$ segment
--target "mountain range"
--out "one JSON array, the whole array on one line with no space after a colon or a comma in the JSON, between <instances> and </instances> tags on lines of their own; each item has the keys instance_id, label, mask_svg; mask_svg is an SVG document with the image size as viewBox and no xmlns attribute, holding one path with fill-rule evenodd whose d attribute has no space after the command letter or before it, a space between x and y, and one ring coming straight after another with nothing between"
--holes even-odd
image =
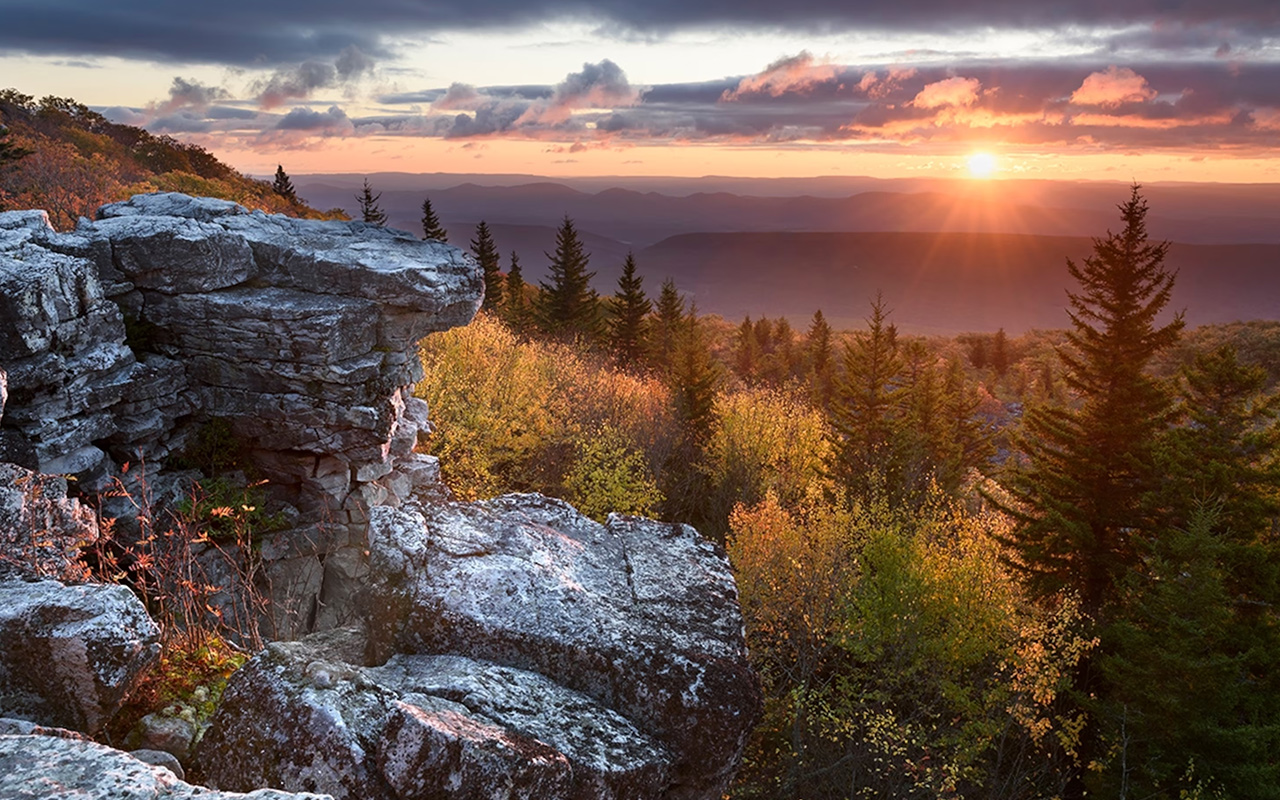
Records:
<instances>
[{"instance_id":1,"label":"mountain range","mask_svg":"<svg viewBox=\"0 0 1280 800\"><path fill-rule=\"evenodd\" d=\"M1127 184L1032 181L884 181L832 178L775 182L746 179L587 179L552 181L531 176L409 175L369 175L392 226L420 232L421 201L428 196L455 244L466 248L479 219L487 222L502 253L518 252L527 281L544 278L557 227L567 215L575 221L597 274L593 285L602 294L611 294L625 254L633 251L651 293L669 276L703 311L735 320L745 316L784 316L801 325L820 307L836 327L861 327L870 299L881 291L903 330L944 334L1005 328L1009 332L1066 326L1067 259L1089 255L1092 239L1119 224L1115 206L1129 195ZM1156 184L1142 189L1152 208L1148 220L1151 236L1173 241L1167 263L1180 272L1171 307L1185 309L1189 324L1280 317L1280 185ZM316 206L354 210L360 175L295 176L299 194Z\"/></svg>"}]
</instances>

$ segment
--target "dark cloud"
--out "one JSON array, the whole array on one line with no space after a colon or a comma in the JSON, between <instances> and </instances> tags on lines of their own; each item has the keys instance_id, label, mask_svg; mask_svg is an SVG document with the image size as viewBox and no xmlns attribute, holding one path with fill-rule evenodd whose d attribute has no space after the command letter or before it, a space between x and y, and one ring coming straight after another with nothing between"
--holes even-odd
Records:
<instances>
[{"instance_id":1,"label":"dark cloud","mask_svg":"<svg viewBox=\"0 0 1280 800\"><path fill-rule=\"evenodd\" d=\"M198 81L175 77L169 91L169 99L159 105L158 110L162 113L167 113L185 107L192 107L202 109L209 107L212 103L229 98L229 93L225 88L206 86Z\"/></svg>"},{"instance_id":2,"label":"dark cloud","mask_svg":"<svg viewBox=\"0 0 1280 800\"><path fill-rule=\"evenodd\" d=\"M1157 48L1239 48L1280 30L1280 3L1270 0L1082 0L1048 3L1023 0L852 2L845 0L795 0L785 3L756 0L647 0L471 0L461 3L450 0L365 0L357 4L344 0L222 0L216 3L172 3L167 0L6 0L0 47L24 52L136 56L173 61L277 66L334 57L350 46L371 57L390 57L390 42L405 36L460 29L509 28L566 17L594 23L601 34L642 40L689 27L747 28L817 33L877 30L981 31L1006 28L1087 29L1100 26L1123 30L1121 44L1136 35L1142 45ZM360 70L360 59L352 57L335 65L338 70Z\"/></svg>"},{"instance_id":3,"label":"dark cloud","mask_svg":"<svg viewBox=\"0 0 1280 800\"><path fill-rule=\"evenodd\" d=\"M275 130L288 131L328 131L353 129L354 127L348 115L340 108L332 105L326 112L319 112L305 108L294 108L280 119L275 126Z\"/></svg>"}]
</instances>

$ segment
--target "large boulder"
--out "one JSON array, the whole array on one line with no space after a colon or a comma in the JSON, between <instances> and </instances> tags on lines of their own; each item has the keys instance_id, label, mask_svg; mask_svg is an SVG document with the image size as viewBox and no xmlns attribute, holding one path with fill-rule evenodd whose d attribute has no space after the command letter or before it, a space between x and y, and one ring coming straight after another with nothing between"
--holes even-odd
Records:
<instances>
[{"instance_id":1,"label":"large boulder","mask_svg":"<svg viewBox=\"0 0 1280 800\"><path fill-rule=\"evenodd\" d=\"M184 783L169 769L147 763L128 754L90 741L40 735L7 735L0 732L0 796L9 800L47 800L51 798L74 798L78 800L213 800L324 800L323 796L287 793L268 789L246 794L220 792Z\"/></svg>"},{"instance_id":2,"label":"large boulder","mask_svg":"<svg viewBox=\"0 0 1280 800\"><path fill-rule=\"evenodd\" d=\"M234 676L200 746L197 760L204 780L217 788L243 790L267 786L329 793L339 800L414 800L499 797L550 800L658 797L669 782L670 757L664 748L616 712L541 675L457 656L398 655L380 668L358 666L361 646L342 645L342 636L322 635L297 642L272 644Z\"/></svg>"},{"instance_id":3,"label":"large boulder","mask_svg":"<svg viewBox=\"0 0 1280 800\"><path fill-rule=\"evenodd\" d=\"M53 580L29 581L12 578L0 581L0 687L0 716L24 719L40 724L96 734L118 709L139 678L159 658L158 629L135 596L126 587L115 585L65 585Z\"/></svg>"},{"instance_id":4,"label":"large boulder","mask_svg":"<svg viewBox=\"0 0 1280 800\"><path fill-rule=\"evenodd\" d=\"M761 710L758 681L748 662L736 587L723 552L690 527L614 515L600 525L563 502L538 495L512 495L485 502L374 509L369 530L372 572L369 599L372 661L379 662L395 653L459 654L543 675L616 711L667 748L673 757L669 785L650 796L713 798L722 795L737 769L746 739Z\"/></svg>"}]
</instances>

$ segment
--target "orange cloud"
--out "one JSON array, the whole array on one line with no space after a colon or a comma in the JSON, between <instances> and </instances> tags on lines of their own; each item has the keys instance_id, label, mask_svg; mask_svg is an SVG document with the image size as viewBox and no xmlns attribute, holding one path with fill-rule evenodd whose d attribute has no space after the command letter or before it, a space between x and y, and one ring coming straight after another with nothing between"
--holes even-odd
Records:
<instances>
[{"instance_id":1,"label":"orange cloud","mask_svg":"<svg viewBox=\"0 0 1280 800\"><path fill-rule=\"evenodd\" d=\"M958 107L971 106L978 100L981 82L975 78L952 77L925 86L910 103L913 107L924 109L933 109L948 106Z\"/></svg>"},{"instance_id":2,"label":"orange cloud","mask_svg":"<svg viewBox=\"0 0 1280 800\"><path fill-rule=\"evenodd\" d=\"M1113 65L1103 72L1095 72L1086 77L1082 84L1071 96L1071 102L1080 105L1088 105L1104 107L1116 107L1125 103L1137 103L1150 101L1156 97L1157 92L1151 88L1146 79L1128 68L1118 68Z\"/></svg>"},{"instance_id":3,"label":"orange cloud","mask_svg":"<svg viewBox=\"0 0 1280 800\"><path fill-rule=\"evenodd\" d=\"M806 50L794 56L782 58L771 64L760 74L742 79L735 89L725 91L719 99L723 102L735 102L750 96L767 95L771 97L779 97L785 94L805 94L811 92L817 85L835 80L839 74L836 66L829 63L817 63L813 55Z\"/></svg>"}]
</instances>

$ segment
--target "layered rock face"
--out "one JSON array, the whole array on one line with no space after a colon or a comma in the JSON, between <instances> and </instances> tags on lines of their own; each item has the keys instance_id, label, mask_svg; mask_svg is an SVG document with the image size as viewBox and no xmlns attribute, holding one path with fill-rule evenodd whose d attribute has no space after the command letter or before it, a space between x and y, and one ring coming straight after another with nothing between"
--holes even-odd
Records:
<instances>
[{"instance_id":1,"label":"layered rock face","mask_svg":"<svg viewBox=\"0 0 1280 800\"><path fill-rule=\"evenodd\" d=\"M134 496L180 497L190 485L166 479L160 468L171 455L194 447L211 424L223 424L244 452L240 455L269 488L279 517L292 524L264 544L273 612L265 627L283 637L340 623L357 579L369 507L403 502L415 492L439 493L436 460L412 451L427 424L425 404L410 394L421 373L415 345L424 334L469 322L481 299L484 284L476 265L455 248L363 223L318 222L252 212L226 201L159 193L107 206L69 235L52 231L43 212L0 213L0 368L7 372L8 411L0 428L0 454L32 470L74 476L83 491L109 490L121 476L120 465L136 465L123 481ZM133 501L118 500L106 509L114 516L134 514Z\"/></svg>"},{"instance_id":2,"label":"layered rock face","mask_svg":"<svg viewBox=\"0 0 1280 800\"><path fill-rule=\"evenodd\" d=\"M449 502L433 458L415 452L419 432L429 429L426 406L409 392L421 373L415 345L424 334L469 322L484 291L480 269L455 248L360 223L313 222L250 212L232 203L175 195L146 195L106 207L72 234L53 233L41 212L0 213L0 462L0 504L0 560L18 550L47 574L73 562L76 544L98 535L92 520L49 472L71 475L86 494L123 485L134 498L101 498L103 511L128 515L135 497L176 498L189 491L194 457L214 430L234 443L243 469L266 479L276 526L239 551L261 565L254 576L271 600L269 636L276 641L236 674L188 768L217 789L318 791L340 798L719 798L728 786L761 705L758 684L748 664L736 591L724 554L688 527L614 516L601 526L560 501L524 494L471 504ZM72 609L37 582L9 580L0 569L0 604L17 608L3 635L31 642L0 656L0 694L24 699L0 708L36 723L96 731L152 649L145 625L122 611L116 636L65 644L59 636L98 612ZM22 736L0 736L0 764L21 761L28 750L62 771L67 762L99 756ZM33 660L112 664L107 655L131 648L137 658L111 670L80 669L76 698L55 669L42 685L19 674ZM20 533L33 526L62 531L56 546L34 555L23 549ZM107 763L151 787L151 768ZM187 796L164 779L138 796ZM211 560L205 573L220 586L244 577L214 574ZM125 591L61 586L62 593Z\"/></svg>"}]
</instances>

